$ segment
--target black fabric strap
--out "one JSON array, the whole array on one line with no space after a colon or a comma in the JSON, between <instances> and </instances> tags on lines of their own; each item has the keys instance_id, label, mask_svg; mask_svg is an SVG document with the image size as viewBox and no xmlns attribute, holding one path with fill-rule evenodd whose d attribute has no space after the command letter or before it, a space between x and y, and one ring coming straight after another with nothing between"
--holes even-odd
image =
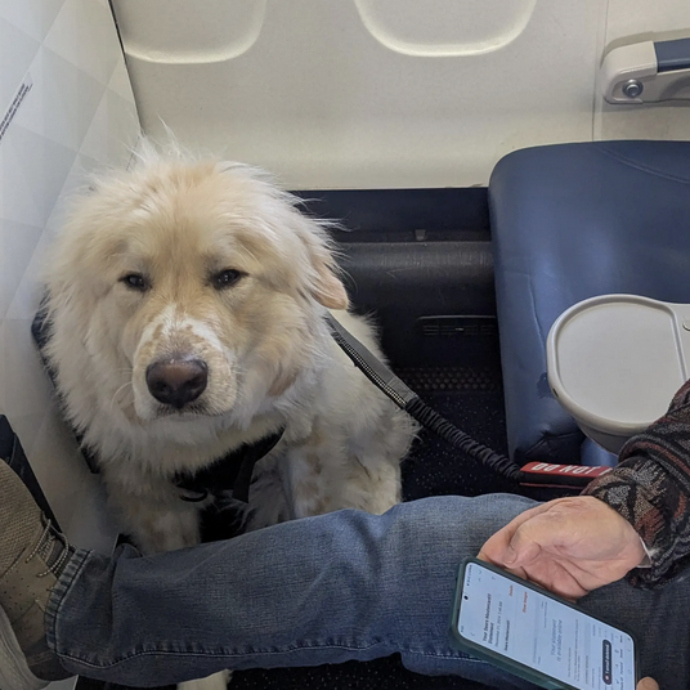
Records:
<instances>
[{"instance_id":1,"label":"black fabric strap","mask_svg":"<svg viewBox=\"0 0 690 690\"><path fill-rule=\"evenodd\" d=\"M272 450L282 438L285 427L273 434L250 444L244 444L238 448L195 473L178 473L172 482L185 493L180 494L180 499L191 502L198 502L204 500L210 495L215 495L223 491L232 489L234 498L246 503L248 499L249 488L255 464Z\"/></svg>"}]
</instances>

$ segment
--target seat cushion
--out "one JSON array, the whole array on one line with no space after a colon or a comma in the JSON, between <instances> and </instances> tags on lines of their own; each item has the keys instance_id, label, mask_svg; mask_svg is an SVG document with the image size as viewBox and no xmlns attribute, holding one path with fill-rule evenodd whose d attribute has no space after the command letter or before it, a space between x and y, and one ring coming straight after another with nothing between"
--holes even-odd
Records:
<instances>
[{"instance_id":1,"label":"seat cushion","mask_svg":"<svg viewBox=\"0 0 690 690\"><path fill-rule=\"evenodd\" d=\"M547 384L545 345L550 326L563 311L583 299L610 293L632 293L670 302L690 302L690 142L650 141L616 141L546 146L517 151L503 158L495 168L488 187L495 262L496 297L504 383L508 441L511 454L521 463L533 460L576 464L582 459L584 437L573 420L554 399Z\"/></svg>"}]
</instances>

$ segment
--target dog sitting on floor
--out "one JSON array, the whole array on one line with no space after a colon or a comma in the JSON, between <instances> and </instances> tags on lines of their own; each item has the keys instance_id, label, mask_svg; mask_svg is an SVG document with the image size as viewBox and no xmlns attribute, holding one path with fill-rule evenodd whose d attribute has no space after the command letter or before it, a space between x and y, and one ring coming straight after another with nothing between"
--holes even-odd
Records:
<instances>
[{"instance_id":1,"label":"dog sitting on floor","mask_svg":"<svg viewBox=\"0 0 690 690\"><path fill-rule=\"evenodd\" d=\"M371 350L380 354L370 324L348 313L348 296L338 275L325 225L301 214L292 195L278 189L262 172L242 165L188 156L174 147L163 154L144 140L133 170L107 173L76 199L49 257L47 314L52 336L45 350L69 419L97 460L111 502L120 517L123 528L146 554L194 545L200 541L200 513L214 497L186 500L178 477L192 477L241 446L273 445L255 467L249 494L249 519L251 528L348 507L381 514L400 500L400 464L414 436L415 426L351 364L331 337L325 318L330 312Z\"/></svg>"},{"instance_id":2,"label":"dog sitting on floor","mask_svg":"<svg viewBox=\"0 0 690 690\"><path fill-rule=\"evenodd\" d=\"M282 437L258 465L250 496L254 526L348 507L381 513L400 500L399 463L414 436L413 423L356 370L331 338L325 318L329 311L371 349L378 351L370 325L347 313L348 297L337 273L324 225L299 213L294 197L276 188L262 172L241 165L188 157L175 149L163 155L145 141L134 170L110 173L74 200L72 210L53 247L47 284L51 336L46 352L69 418L96 456L111 499L119 510L124 527L146 554L199 543L198 512L206 503L181 500L175 477L193 475L244 444L253 444L283 429Z\"/></svg>"}]
</instances>

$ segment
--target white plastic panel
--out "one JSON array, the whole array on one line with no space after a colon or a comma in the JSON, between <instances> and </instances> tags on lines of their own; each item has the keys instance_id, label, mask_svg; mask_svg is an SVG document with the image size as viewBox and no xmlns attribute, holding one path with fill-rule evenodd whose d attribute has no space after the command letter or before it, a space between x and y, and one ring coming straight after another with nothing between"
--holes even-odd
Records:
<instances>
[{"instance_id":1,"label":"white plastic panel","mask_svg":"<svg viewBox=\"0 0 690 690\"><path fill-rule=\"evenodd\" d=\"M86 172L103 165L127 162L128 149L136 140L140 127L108 0L0 0L0 122L0 254L0 413L5 414L16 431L61 526L76 544L109 550L115 532L104 507L104 497L97 481L88 471L72 437L57 414L53 391L36 351L29 329L40 299L39 271L48 239L61 221L65 198L78 185L84 184Z\"/></svg>"},{"instance_id":2,"label":"white plastic panel","mask_svg":"<svg viewBox=\"0 0 690 690\"><path fill-rule=\"evenodd\" d=\"M277 173L292 188L467 186L486 183L495 162L511 150L529 145L621 137L688 137L690 111L664 104L645 114L605 110L597 91L596 76L606 45L623 36L686 28L690 36L690 9L685 0L660 0L652 6L639 0L589 0L433 0L143 0L114 0L144 128L161 137L167 123L185 144L223 152L229 157L261 165Z\"/></svg>"},{"instance_id":3,"label":"white plastic panel","mask_svg":"<svg viewBox=\"0 0 690 690\"><path fill-rule=\"evenodd\" d=\"M277 173L290 188L457 186L485 183L496 160L509 150L530 144L591 138L594 82L605 16L603 0L582 0L578 3L528 0L295 0L238 0L114 0L144 129L162 136L164 121L186 144L224 151L228 157L261 165ZM178 51L179 36L187 26L193 27ZM225 24L228 44L218 42ZM254 34L259 15L262 19L258 35Z\"/></svg>"}]
</instances>

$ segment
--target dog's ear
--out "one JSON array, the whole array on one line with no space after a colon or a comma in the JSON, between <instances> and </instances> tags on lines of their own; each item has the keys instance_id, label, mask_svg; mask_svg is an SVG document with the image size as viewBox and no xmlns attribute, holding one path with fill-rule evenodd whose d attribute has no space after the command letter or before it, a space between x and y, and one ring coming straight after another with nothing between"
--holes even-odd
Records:
<instances>
[{"instance_id":1,"label":"dog's ear","mask_svg":"<svg viewBox=\"0 0 690 690\"><path fill-rule=\"evenodd\" d=\"M317 274L317 278L312 289L313 295L318 302L329 309L344 310L349 307L349 299L344 286L340 279L336 276L328 265L323 264L319 266L315 266Z\"/></svg>"},{"instance_id":2,"label":"dog's ear","mask_svg":"<svg viewBox=\"0 0 690 690\"><path fill-rule=\"evenodd\" d=\"M349 299L345 287L337 275L337 267L333 255L320 231L315 233L302 233L302 239L307 248L312 269L312 273L309 288L312 295L320 304L330 309L343 310L349 308Z\"/></svg>"}]
</instances>

